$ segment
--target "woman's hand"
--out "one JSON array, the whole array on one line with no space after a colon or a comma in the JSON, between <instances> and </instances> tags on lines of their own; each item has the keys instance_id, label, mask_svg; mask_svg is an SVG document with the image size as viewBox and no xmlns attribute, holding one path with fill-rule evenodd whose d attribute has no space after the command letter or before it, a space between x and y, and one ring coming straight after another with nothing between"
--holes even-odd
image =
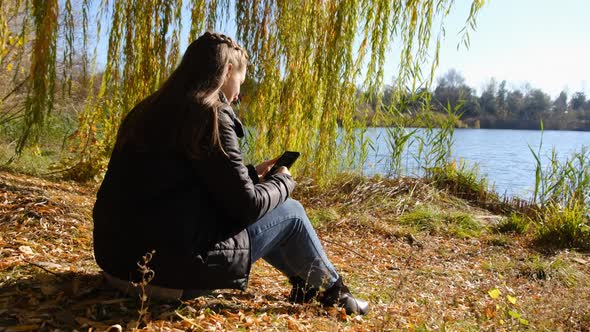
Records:
<instances>
[{"instance_id":1,"label":"woman's hand","mask_svg":"<svg viewBox=\"0 0 590 332\"><path fill-rule=\"evenodd\" d=\"M255 167L257 173L260 180L264 179L264 178L268 172L276 162L278 160L278 156L277 158L270 160L265 161Z\"/></svg>"},{"instance_id":2,"label":"woman's hand","mask_svg":"<svg viewBox=\"0 0 590 332\"><path fill-rule=\"evenodd\" d=\"M277 173L281 173L289 175L291 175L291 174L288 168L284 166L280 166L275 174Z\"/></svg>"},{"instance_id":3,"label":"woman's hand","mask_svg":"<svg viewBox=\"0 0 590 332\"><path fill-rule=\"evenodd\" d=\"M279 158L280 157L278 157L271 160L268 160L263 162L255 167L257 173L260 180L263 181L266 175ZM277 173L281 173L289 175L291 175L291 174L288 168L284 166L282 166L275 172Z\"/></svg>"}]
</instances>

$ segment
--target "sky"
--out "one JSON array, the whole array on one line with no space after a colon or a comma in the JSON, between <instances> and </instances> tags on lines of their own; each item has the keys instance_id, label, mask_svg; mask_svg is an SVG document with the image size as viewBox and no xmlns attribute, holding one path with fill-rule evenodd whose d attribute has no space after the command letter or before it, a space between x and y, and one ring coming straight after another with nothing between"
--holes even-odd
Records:
<instances>
[{"instance_id":1,"label":"sky","mask_svg":"<svg viewBox=\"0 0 590 332\"><path fill-rule=\"evenodd\" d=\"M508 88L521 89L528 82L532 88L539 88L555 99L563 89L570 95L578 91L583 91L590 98L590 0L488 0L478 14L476 31L471 33L471 44L469 50L462 47L457 51L457 44L460 40L458 33L463 26L469 10L470 0L456 0L456 11L448 18L446 40L441 44L440 63L434 77L439 77L453 67L464 76L467 84L480 92L493 76L498 83L506 79ZM397 65L393 55L386 64L385 73L392 76Z\"/></svg>"}]
</instances>

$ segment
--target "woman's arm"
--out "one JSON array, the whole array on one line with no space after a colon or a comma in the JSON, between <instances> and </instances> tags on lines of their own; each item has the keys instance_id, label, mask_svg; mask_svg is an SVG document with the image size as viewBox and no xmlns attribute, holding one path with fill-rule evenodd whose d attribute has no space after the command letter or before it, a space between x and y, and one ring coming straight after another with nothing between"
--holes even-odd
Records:
<instances>
[{"instance_id":1,"label":"woman's arm","mask_svg":"<svg viewBox=\"0 0 590 332\"><path fill-rule=\"evenodd\" d=\"M213 201L217 206L234 219L243 220L248 224L252 223L287 199L295 186L295 182L291 176L286 174L275 174L265 181L255 185L250 177L248 168L244 165L241 151L238 142L238 138L234 129L234 121L230 110L222 109L219 113L219 132L221 145L228 156L216 152L211 158L195 161L195 165L201 179Z\"/></svg>"}]
</instances>

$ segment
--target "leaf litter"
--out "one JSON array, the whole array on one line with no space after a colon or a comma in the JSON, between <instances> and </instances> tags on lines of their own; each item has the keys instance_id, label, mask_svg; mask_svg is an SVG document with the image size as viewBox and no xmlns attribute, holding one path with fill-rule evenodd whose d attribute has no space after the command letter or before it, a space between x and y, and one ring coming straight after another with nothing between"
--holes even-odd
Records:
<instances>
[{"instance_id":1,"label":"leaf litter","mask_svg":"<svg viewBox=\"0 0 590 332\"><path fill-rule=\"evenodd\" d=\"M290 287L285 277L264 262L255 263L247 292L224 290L186 302L165 302L148 299L147 323L138 323L139 299L124 297L106 285L93 259L91 213L96 187L66 182L57 182L0 171L0 331L72 330L103 331L142 330L175 331L273 330L310 331L452 330L572 330L589 331L590 321L589 255L568 250L547 252L534 247L526 236L511 236L505 240L488 230L475 237L456 237L448 233L418 231L398 223L402 215L425 206L450 212L469 213L485 227L490 220L498 220L497 216L453 198L416 179L395 180L349 177L325 189L301 178L296 196L312 212L330 208L335 213L324 214L328 220L318 225L318 233L329 256L355 295L371 301L371 312L365 317L348 316L339 308L323 308L316 303L297 305L286 302Z\"/></svg>"}]
</instances>

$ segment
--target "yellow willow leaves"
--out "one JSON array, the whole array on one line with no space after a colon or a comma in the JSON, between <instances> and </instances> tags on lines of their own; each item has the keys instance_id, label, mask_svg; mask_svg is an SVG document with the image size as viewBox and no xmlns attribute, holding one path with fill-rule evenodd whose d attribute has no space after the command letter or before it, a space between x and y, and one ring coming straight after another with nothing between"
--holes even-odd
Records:
<instances>
[{"instance_id":1,"label":"yellow willow leaves","mask_svg":"<svg viewBox=\"0 0 590 332\"><path fill-rule=\"evenodd\" d=\"M55 77L55 43L59 24L64 40L62 78L68 85L72 78L73 31L77 14L82 16L83 54L88 54L87 34L91 31L97 35L101 34L103 21L108 23L108 46L106 66L99 69L102 76L91 76L89 86L96 78L101 80L100 88L89 96L81 116L74 149L86 174L77 174L81 177L93 176L103 170L112 147L117 129L123 117L136 103L157 89L177 64L181 52L180 47L183 18L189 18L188 39L193 40L207 29L218 29L223 22L235 22L237 40L249 51L251 62L241 115L250 130L246 146L249 160L259 161L266 156L277 156L285 149L302 151L302 161L297 163L295 170L321 179L342 167L350 168L360 164L359 156L366 155L365 120L358 114L367 96L376 96L378 108L385 75L383 68L389 48L399 55L399 72L386 74L396 77L398 86L410 91L428 85L434 68L438 62L438 49L433 59L428 54L432 39L433 22L440 22L440 30L435 36L436 46L444 36L443 21L457 4L452 0L302 0L290 1L268 0L96 0L97 20L90 20L90 0L28 0L9 1L34 13L35 40L30 74L33 82L30 93L26 130L42 123L44 111L51 109ZM464 33L475 27L474 18L483 4L483 0L473 0ZM7 36L5 24L0 24L0 56L5 48ZM97 28L89 28L89 21L97 21ZM21 141L21 148L26 143L27 133ZM468 33L463 38L468 44ZM428 72L421 69L430 66Z\"/></svg>"},{"instance_id":2,"label":"yellow willow leaves","mask_svg":"<svg viewBox=\"0 0 590 332\"><path fill-rule=\"evenodd\" d=\"M64 4L65 8L63 15L63 19L60 24L63 32L64 38L63 56L62 63L63 63L62 70L63 85L62 90L65 94L66 90L71 95L72 85L72 77L73 71L68 69L73 68L74 42L74 32L75 28L74 17L71 0L65 0Z\"/></svg>"},{"instance_id":3,"label":"yellow willow leaves","mask_svg":"<svg viewBox=\"0 0 590 332\"><path fill-rule=\"evenodd\" d=\"M21 6L20 1L16 1L1 1L0 4L0 64L6 66L5 60L5 56L9 53L10 49L16 46L16 41L18 38L14 32L10 28L11 21Z\"/></svg>"},{"instance_id":4,"label":"yellow willow leaves","mask_svg":"<svg viewBox=\"0 0 590 332\"><path fill-rule=\"evenodd\" d=\"M43 122L46 113L50 112L53 106L55 83L56 38L58 25L58 4L57 0L32 0L32 11L35 28L35 39L32 45L31 63L30 67L31 85L31 92L27 98L26 102L25 117L25 130L17 146L17 151L21 151L24 147L29 135L37 135L40 126Z\"/></svg>"}]
</instances>

